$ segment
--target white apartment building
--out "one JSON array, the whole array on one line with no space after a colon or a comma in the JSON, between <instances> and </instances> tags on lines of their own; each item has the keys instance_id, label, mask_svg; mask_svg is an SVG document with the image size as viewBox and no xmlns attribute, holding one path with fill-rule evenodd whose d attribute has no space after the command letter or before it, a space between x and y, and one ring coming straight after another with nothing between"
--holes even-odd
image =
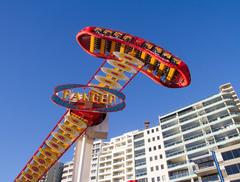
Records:
<instances>
[{"instance_id":1,"label":"white apartment building","mask_svg":"<svg viewBox=\"0 0 240 182\"><path fill-rule=\"evenodd\" d=\"M91 164L91 169L90 176L91 182L126 182L130 180L138 180L138 182L142 182L155 181L153 182L167 181L167 170L164 151L160 143L161 135L159 126L154 127L150 128L140 131L136 130L111 139L109 142L95 141L93 147L93 151Z\"/></svg>"},{"instance_id":2,"label":"white apartment building","mask_svg":"<svg viewBox=\"0 0 240 182\"><path fill-rule=\"evenodd\" d=\"M140 182L216 182L221 180L212 153L215 151L222 175L226 182L239 182L238 176L240 175L237 170L240 170L239 157L234 162L232 159L224 163L222 153L234 150L240 145L240 102L230 83L220 86L220 92L203 100L168 114L159 117L159 125L149 128L147 127L143 130L138 130L132 131L111 139L107 142L99 140L94 142L92 155L90 175L90 182L126 182L130 180L136 180ZM70 169L66 167L63 171L67 171L63 175L62 180L69 178L64 176L71 176ZM70 177L69 180L64 182L71 182Z\"/></svg>"},{"instance_id":3,"label":"white apartment building","mask_svg":"<svg viewBox=\"0 0 240 182\"><path fill-rule=\"evenodd\" d=\"M90 182L96 182L98 181L99 165L99 157L103 144L104 144L102 140L98 140L94 142L92 152L91 168L90 173Z\"/></svg>"},{"instance_id":4,"label":"white apartment building","mask_svg":"<svg viewBox=\"0 0 240 182\"><path fill-rule=\"evenodd\" d=\"M239 100L230 83L224 85L220 86L220 92L206 99L186 107L163 116L159 117L159 121L161 132L163 137L162 141L165 149L167 168L169 181L174 182L197 182L220 181L219 175L215 173L211 174L204 173L196 167L196 164L202 168L209 165L208 161L212 158L212 151L216 151L235 144L240 143L240 121Z\"/></svg>"},{"instance_id":5,"label":"white apartment building","mask_svg":"<svg viewBox=\"0 0 240 182\"><path fill-rule=\"evenodd\" d=\"M133 151L133 134L137 131L133 131L125 134L121 136L113 138L108 142L103 142L101 150L99 155L99 159L98 166L99 164L98 174L96 177L98 182L125 182L134 178L135 174L134 168ZM90 178L92 179L92 175Z\"/></svg>"},{"instance_id":6,"label":"white apartment building","mask_svg":"<svg viewBox=\"0 0 240 182\"><path fill-rule=\"evenodd\" d=\"M61 182L72 182L73 168L73 161L72 161L65 163L63 169L62 175Z\"/></svg>"}]
</instances>

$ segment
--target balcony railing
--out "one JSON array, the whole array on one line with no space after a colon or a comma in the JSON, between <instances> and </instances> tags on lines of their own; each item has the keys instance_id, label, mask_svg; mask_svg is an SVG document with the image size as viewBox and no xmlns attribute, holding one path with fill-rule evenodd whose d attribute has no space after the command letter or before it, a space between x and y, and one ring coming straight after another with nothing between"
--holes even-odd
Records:
<instances>
[{"instance_id":1,"label":"balcony railing","mask_svg":"<svg viewBox=\"0 0 240 182\"><path fill-rule=\"evenodd\" d=\"M239 134L237 133L231 135L227 135L223 137L216 139L216 142L218 142L230 139L231 138L239 136Z\"/></svg>"},{"instance_id":2,"label":"balcony railing","mask_svg":"<svg viewBox=\"0 0 240 182\"><path fill-rule=\"evenodd\" d=\"M170 176L171 181L173 179L174 179L186 176L190 175L189 174L189 172L187 171L185 172L179 173L175 175Z\"/></svg>"},{"instance_id":3,"label":"balcony railing","mask_svg":"<svg viewBox=\"0 0 240 182\"><path fill-rule=\"evenodd\" d=\"M185 142L186 141L199 137L203 136L203 134L198 134L200 135L196 135L185 138Z\"/></svg>"},{"instance_id":4,"label":"balcony railing","mask_svg":"<svg viewBox=\"0 0 240 182\"><path fill-rule=\"evenodd\" d=\"M181 141L176 141L178 142L174 142L166 144L165 143L165 147L167 147L172 146L183 142Z\"/></svg>"},{"instance_id":5,"label":"balcony railing","mask_svg":"<svg viewBox=\"0 0 240 182\"><path fill-rule=\"evenodd\" d=\"M202 144L197 145L187 148L187 151L191 151L205 146L208 145L206 143L202 143Z\"/></svg>"},{"instance_id":6,"label":"balcony railing","mask_svg":"<svg viewBox=\"0 0 240 182\"><path fill-rule=\"evenodd\" d=\"M165 138L179 134L181 132L176 132L178 133L169 133L162 136Z\"/></svg>"},{"instance_id":7,"label":"balcony railing","mask_svg":"<svg viewBox=\"0 0 240 182\"><path fill-rule=\"evenodd\" d=\"M176 163L168 164L168 168L172 168L178 166L186 164L186 161L184 161Z\"/></svg>"},{"instance_id":8,"label":"balcony railing","mask_svg":"<svg viewBox=\"0 0 240 182\"><path fill-rule=\"evenodd\" d=\"M195 128L199 127L201 125L194 125L186 128L182 128L182 132Z\"/></svg>"},{"instance_id":9,"label":"balcony railing","mask_svg":"<svg viewBox=\"0 0 240 182\"><path fill-rule=\"evenodd\" d=\"M184 153L184 150L180 151L178 151L167 154L165 155L168 157L169 157L183 153Z\"/></svg>"},{"instance_id":10,"label":"balcony railing","mask_svg":"<svg viewBox=\"0 0 240 182\"><path fill-rule=\"evenodd\" d=\"M229 123L231 124L224 125L220 127L216 128L212 128L212 131L215 132L216 131L225 129L235 124Z\"/></svg>"}]
</instances>

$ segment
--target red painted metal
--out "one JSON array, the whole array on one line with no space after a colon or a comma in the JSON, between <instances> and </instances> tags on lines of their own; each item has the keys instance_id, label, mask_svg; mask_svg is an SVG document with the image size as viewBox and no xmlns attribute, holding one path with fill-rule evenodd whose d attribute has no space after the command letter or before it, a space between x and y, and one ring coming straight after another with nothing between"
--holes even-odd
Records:
<instances>
[{"instance_id":1,"label":"red painted metal","mask_svg":"<svg viewBox=\"0 0 240 182\"><path fill-rule=\"evenodd\" d=\"M86 46L86 40L84 43L84 37L93 35L96 37L103 39L117 42L133 48L140 51L144 51L151 56L161 63L163 63L171 68L176 69L179 73L178 78L170 82L164 82L158 78L152 73L145 70L143 65L141 68L136 68L137 72L131 76L131 77L122 87L119 91L122 91L136 75L140 72L144 73L146 75L154 81L159 84L163 85L167 87L174 88L184 87L190 84L191 79L189 71L187 65L182 61L178 64L174 64L167 60L155 54L151 51L145 48L141 47L146 41L143 39L133 36L129 34L123 33L121 34L128 35L133 37L133 42L129 42L101 34L101 35L92 31L97 27L86 27L78 33L76 37L79 44L85 51L93 56L98 57L105 59L116 59L113 55L103 55L95 53L91 53ZM90 126L96 125L103 121L107 113L103 113L93 112L89 111L89 112L77 110L71 110L71 112L87 120L87 125ZM69 111L68 109L65 113L57 123L55 127L51 131L37 150L33 155L36 156L39 152L40 148L44 147L47 140L49 140L52 135L52 133L58 129L58 125L63 121L64 117ZM15 179L14 181L20 178L22 173L27 170L27 166L33 161L33 156L30 159ZM84 129L79 135L58 157L58 159L68 150L75 141L85 133ZM88 85L93 80L95 75L99 72L106 62L105 60L96 71L90 79L87 84ZM39 176L38 180L55 164L53 163L48 168L41 176ZM137 182L137 180L131 180L127 182ZM119 32L118 30L114 32ZM179 58L176 59L180 60ZM108 30L110 29L105 29Z\"/></svg>"},{"instance_id":2,"label":"red painted metal","mask_svg":"<svg viewBox=\"0 0 240 182\"><path fill-rule=\"evenodd\" d=\"M179 78L173 82L164 82L158 78L152 73L147 72L147 71L143 69L140 71L158 84L171 88L178 88L185 87L189 85L191 81L191 78L189 70L187 66L181 59L175 56L173 57L181 61L179 65L175 65L168 60L155 54L150 50L142 47L141 46L144 42L149 43L150 43L150 42L135 36L125 33L118 31L107 29L103 29L105 30L109 30L113 32L119 32L123 34L124 35L128 35L132 37L133 37L134 41L133 43L125 41L115 37L94 32L94 29L99 27L87 27L83 29L77 34L76 38L80 46L89 54L93 56L105 59L115 59L115 57L111 54L105 55L98 53L94 53L90 52L87 46L89 43L90 36L92 36L102 39L116 42L130 47L143 52L143 51L155 58L161 63L163 63L169 67L174 68L179 72ZM171 54L173 56L171 53L158 46L156 47L158 47L162 49L166 52ZM137 42L142 42L139 44L135 43ZM151 44L155 46L157 46L155 44L151 43Z\"/></svg>"}]
</instances>

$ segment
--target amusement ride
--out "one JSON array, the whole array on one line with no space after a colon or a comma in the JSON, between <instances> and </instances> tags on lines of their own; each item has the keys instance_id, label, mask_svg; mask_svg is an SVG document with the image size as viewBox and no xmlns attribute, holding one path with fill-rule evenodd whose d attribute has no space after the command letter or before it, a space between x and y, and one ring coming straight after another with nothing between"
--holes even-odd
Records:
<instances>
[{"instance_id":1,"label":"amusement ride","mask_svg":"<svg viewBox=\"0 0 240 182\"><path fill-rule=\"evenodd\" d=\"M180 88L188 86L191 81L190 73L188 67L182 60L163 48L141 38L123 32L97 27L86 27L79 32L76 37L77 41L84 51L95 57L102 58L103 62L90 79L87 84L66 84L55 87L54 92L51 98L53 102L66 108L66 111L21 171L15 179L15 182L38 182L58 160L77 140L78 142L76 152L79 157L76 168L74 172L74 181L88 181L88 175L86 174L90 165L88 160L91 156L91 147L94 138L106 138L107 134L107 128L108 112L115 112L124 109L125 105L125 95L121 92L139 72L144 74L158 84L171 88Z\"/></svg>"}]
</instances>

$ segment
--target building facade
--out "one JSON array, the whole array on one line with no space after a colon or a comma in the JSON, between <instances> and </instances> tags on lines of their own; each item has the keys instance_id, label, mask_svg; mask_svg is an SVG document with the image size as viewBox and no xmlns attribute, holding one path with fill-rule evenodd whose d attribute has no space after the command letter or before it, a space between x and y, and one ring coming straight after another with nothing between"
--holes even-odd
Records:
<instances>
[{"instance_id":1,"label":"building facade","mask_svg":"<svg viewBox=\"0 0 240 182\"><path fill-rule=\"evenodd\" d=\"M240 119L239 100L235 92L230 84L225 84L220 87L220 92L206 99L189 106L166 115L159 118L161 131L163 138L163 143L165 150L169 181L182 182L220 181L220 177L216 171L216 165L211 173L206 167L213 164L212 151L216 151L240 143L240 127L239 123Z\"/></svg>"},{"instance_id":2,"label":"building facade","mask_svg":"<svg viewBox=\"0 0 240 182\"><path fill-rule=\"evenodd\" d=\"M126 182L132 180L138 180L138 182L198 182L221 181L222 177L227 182L239 182L240 174L240 145L240 102L231 84L221 85L218 93L198 102L165 115L159 117L159 125L149 128L147 127L143 130L136 130L111 139L107 142L99 140L94 142L92 154L90 177L90 182ZM70 182L70 178L63 179L66 176L71 176L69 168L64 167L62 181L65 182Z\"/></svg>"},{"instance_id":3,"label":"building facade","mask_svg":"<svg viewBox=\"0 0 240 182\"><path fill-rule=\"evenodd\" d=\"M240 144L235 144L237 145L232 145L228 147L224 148L218 150L216 154L217 160L219 164L221 172L223 177L226 181L235 182L240 182Z\"/></svg>"},{"instance_id":4,"label":"building facade","mask_svg":"<svg viewBox=\"0 0 240 182\"><path fill-rule=\"evenodd\" d=\"M64 164L62 173L61 182L72 182L73 174L73 161L70 161Z\"/></svg>"}]
</instances>

